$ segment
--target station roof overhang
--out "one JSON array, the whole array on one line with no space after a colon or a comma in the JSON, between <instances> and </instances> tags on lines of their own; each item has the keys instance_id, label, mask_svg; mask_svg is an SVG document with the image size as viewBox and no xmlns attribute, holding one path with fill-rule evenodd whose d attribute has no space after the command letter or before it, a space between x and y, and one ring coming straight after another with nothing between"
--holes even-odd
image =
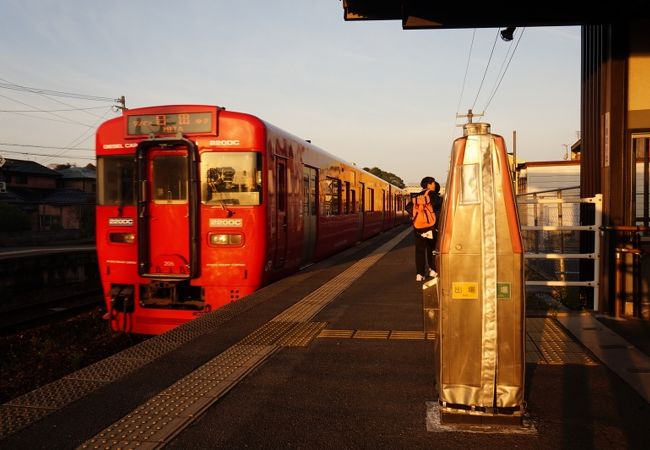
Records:
<instances>
[{"instance_id":1,"label":"station roof overhang","mask_svg":"<svg viewBox=\"0 0 650 450\"><path fill-rule=\"evenodd\" d=\"M403 29L489 28L535 26L555 26L611 23L615 12L610 8L597 8L592 5L586 6L568 5L566 0L547 0L543 2L522 1L518 2L484 2L468 1L458 2L427 0L342 0L345 21L393 20L401 20ZM648 15L647 6L643 0L619 0L615 9L633 17L635 9L642 8L646 16Z\"/></svg>"}]
</instances>

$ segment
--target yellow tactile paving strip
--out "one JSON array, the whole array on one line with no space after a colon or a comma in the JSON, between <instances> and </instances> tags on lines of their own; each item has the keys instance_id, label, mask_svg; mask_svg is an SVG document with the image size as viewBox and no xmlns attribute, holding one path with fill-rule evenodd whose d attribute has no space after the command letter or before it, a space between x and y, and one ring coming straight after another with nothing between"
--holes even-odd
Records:
<instances>
[{"instance_id":1,"label":"yellow tactile paving strip","mask_svg":"<svg viewBox=\"0 0 650 450\"><path fill-rule=\"evenodd\" d=\"M209 407L216 402L246 376L282 347L305 346L327 325L323 322L311 322L310 320L405 237L411 231L407 229L359 261L247 336L239 342L180 380L166 390L156 395L133 411L81 445L79 449L124 449L131 448L148 449L161 448Z\"/></svg>"},{"instance_id":2,"label":"yellow tactile paving strip","mask_svg":"<svg viewBox=\"0 0 650 450\"><path fill-rule=\"evenodd\" d=\"M558 365L574 364L581 365L597 365L598 363L590 355L586 353L583 347L572 339L554 319L550 318L526 318L526 363Z\"/></svg>"},{"instance_id":3,"label":"yellow tactile paving strip","mask_svg":"<svg viewBox=\"0 0 650 450\"><path fill-rule=\"evenodd\" d=\"M590 356L586 353L582 346L573 340L553 318L526 318L526 345L525 358L527 363L558 365L572 364L583 365L595 365L599 364ZM435 340L435 333L418 331L369 330L323 329L317 338L352 339L379 340Z\"/></svg>"},{"instance_id":4,"label":"yellow tactile paving strip","mask_svg":"<svg viewBox=\"0 0 650 450\"><path fill-rule=\"evenodd\" d=\"M338 329L323 329L317 337L319 338L352 339L400 340L425 340L435 340L435 333L431 332L426 333L421 331L406 331L384 330L360 330Z\"/></svg>"}]
</instances>

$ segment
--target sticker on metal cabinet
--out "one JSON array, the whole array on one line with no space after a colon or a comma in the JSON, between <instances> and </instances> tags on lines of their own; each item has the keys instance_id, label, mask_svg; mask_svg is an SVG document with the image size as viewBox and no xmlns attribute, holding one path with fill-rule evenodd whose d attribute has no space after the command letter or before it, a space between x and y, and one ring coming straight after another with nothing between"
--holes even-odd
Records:
<instances>
[{"instance_id":1,"label":"sticker on metal cabinet","mask_svg":"<svg viewBox=\"0 0 650 450\"><path fill-rule=\"evenodd\" d=\"M212 228L240 227L244 226L241 218L209 218L209 227Z\"/></svg>"},{"instance_id":2,"label":"sticker on metal cabinet","mask_svg":"<svg viewBox=\"0 0 650 450\"><path fill-rule=\"evenodd\" d=\"M478 299L478 282L452 282L452 299Z\"/></svg>"},{"instance_id":3,"label":"sticker on metal cabinet","mask_svg":"<svg viewBox=\"0 0 650 450\"><path fill-rule=\"evenodd\" d=\"M511 283L509 282L498 282L497 285L497 299L511 299Z\"/></svg>"}]
</instances>

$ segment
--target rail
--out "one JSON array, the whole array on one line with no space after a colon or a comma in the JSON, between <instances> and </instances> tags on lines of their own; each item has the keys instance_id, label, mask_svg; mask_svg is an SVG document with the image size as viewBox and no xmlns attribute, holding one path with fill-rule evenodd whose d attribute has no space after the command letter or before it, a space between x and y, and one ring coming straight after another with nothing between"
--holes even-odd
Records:
<instances>
[{"instance_id":1,"label":"rail","mask_svg":"<svg viewBox=\"0 0 650 450\"><path fill-rule=\"evenodd\" d=\"M530 251L530 247L525 249L524 258L528 260L537 259L558 260L560 265L560 280L525 280L525 286L538 286L561 287L571 286L588 287L593 289L593 310L599 311L599 285L598 276L600 269L600 242L599 233L602 222L602 194L598 194L593 197L585 198L563 196L563 191L577 189L574 187L561 189L519 194L517 200L520 216L525 206L533 206L533 224L522 224L521 231L535 231L535 238L532 246L535 251ZM594 210L593 224L585 225L565 225L562 206L568 204L594 204ZM566 253L564 231L591 232L593 237L593 251ZM593 260L593 272L590 279L575 281L566 279L566 260ZM560 232L559 243L560 248L558 252L540 251L539 238L540 231L547 232ZM539 205L554 205L557 209L557 225L545 224L539 210ZM556 192L555 197L540 197L539 194L547 194ZM581 279L585 275L580 271Z\"/></svg>"}]
</instances>

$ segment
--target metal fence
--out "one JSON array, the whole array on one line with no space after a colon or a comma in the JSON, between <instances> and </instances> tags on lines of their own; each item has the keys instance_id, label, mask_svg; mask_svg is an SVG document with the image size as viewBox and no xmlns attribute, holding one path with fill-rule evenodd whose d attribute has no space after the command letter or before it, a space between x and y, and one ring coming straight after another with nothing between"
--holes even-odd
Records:
<instances>
[{"instance_id":1,"label":"metal fence","mask_svg":"<svg viewBox=\"0 0 650 450\"><path fill-rule=\"evenodd\" d=\"M593 289L593 310L598 310L599 292L598 276L600 263L600 244L599 233L602 222L602 194L589 198L580 198L579 187L561 189L520 194L517 197L526 265L526 286L568 287L572 286L589 287ZM593 205L593 210L583 216L594 218L587 224L581 214L585 204ZM593 267L590 274L585 274L585 266ZM588 247L594 250L589 252L581 252L581 248ZM581 264L585 260L590 260L594 263L590 265ZM585 239L589 239L589 246L584 245Z\"/></svg>"}]
</instances>

